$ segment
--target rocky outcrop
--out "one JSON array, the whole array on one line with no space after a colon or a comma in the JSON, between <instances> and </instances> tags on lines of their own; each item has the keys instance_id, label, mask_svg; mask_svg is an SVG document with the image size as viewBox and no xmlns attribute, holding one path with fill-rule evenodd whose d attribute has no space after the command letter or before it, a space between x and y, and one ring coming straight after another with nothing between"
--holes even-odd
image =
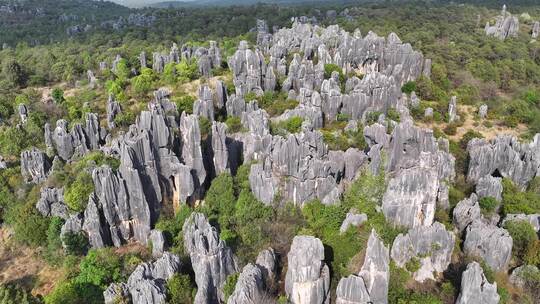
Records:
<instances>
[{"instance_id":1,"label":"rocky outcrop","mask_svg":"<svg viewBox=\"0 0 540 304\"><path fill-rule=\"evenodd\" d=\"M62 119L56 122L56 127L52 135L52 141L59 157L66 161L70 160L74 158L83 156L93 150L99 149L104 140L104 134L100 128L99 121L97 114L91 113L87 113L85 119L85 124L74 124L70 132L68 129L68 122Z\"/></svg>"},{"instance_id":2,"label":"rocky outcrop","mask_svg":"<svg viewBox=\"0 0 540 304\"><path fill-rule=\"evenodd\" d=\"M453 223L458 230L463 231L470 224L476 220L482 218L480 206L479 205L477 196L473 193L470 197L459 202L456 206L453 211Z\"/></svg>"},{"instance_id":3,"label":"rocky outcrop","mask_svg":"<svg viewBox=\"0 0 540 304\"><path fill-rule=\"evenodd\" d=\"M229 159L229 155L227 145L227 135L226 137L227 129L227 125L224 123L214 121L212 124L212 130L211 139L213 155L213 159L215 174L217 175L221 174L225 172L230 172Z\"/></svg>"},{"instance_id":4,"label":"rocky outcrop","mask_svg":"<svg viewBox=\"0 0 540 304\"><path fill-rule=\"evenodd\" d=\"M271 297L265 290L265 282L261 268L256 265L249 263L243 269L241 274L240 274L234 291L227 301L228 304L252 304L263 303Z\"/></svg>"},{"instance_id":5,"label":"rocky outcrop","mask_svg":"<svg viewBox=\"0 0 540 304\"><path fill-rule=\"evenodd\" d=\"M42 187L41 189L40 198L36 204L36 208L42 215L47 217L52 216L60 217L66 220L69 218L69 212L68 208L64 202L63 192L63 188L54 188Z\"/></svg>"},{"instance_id":6,"label":"rocky outcrop","mask_svg":"<svg viewBox=\"0 0 540 304\"><path fill-rule=\"evenodd\" d=\"M533 24L531 34L532 39L535 39L539 37L540 33L540 21L535 21Z\"/></svg>"},{"instance_id":7,"label":"rocky outcrop","mask_svg":"<svg viewBox=\"0 0 540 304\"><path fill-rule=\"evenodd\" d=\"M540 214L528 214L530 215L522 214L507 214L502 223L502 227L503 226L509 221L524 221L530 223L536 232L540 232Z\"/></svg>"},{"instance_id":8,"label":"rocky outcrop","mask_svg":"<svg viewBox=\"0 0 540 304\"><path fill-rule=\"evenodd\" d=\"M536 278L540 275L540 271L536 266L532 265L525 265L518 267L513 270L509 278L509 281L513 284L519 288L523 289L528 286L527 285L528 281L532 278Z\"/></svg>"},{"instance_id":9,"label":"rocky outcrop","mask_svg":"<svg viewBox=\"0 0 540 304\"><path fill-rule=\"evenodd\" d=\"M482 221L477 220L467 227L466 236L463 247L464 253L470 256L482 257L488 266L489 265L493 270L498 271L505 270L511 258L513 241L509 233L505 229L483 223Z\"/></svg>"},{"instance_id":10,"label":"rocky outcrop","mask_svg":"<svg viewBox=\"0 0 540 304\"><path fill-rule=\"evenodd\" d=\"M199 125L199 118L195 115L187 115L184 111L180 119L180 130L182 142L182 158L185 164L195 172L194 179L196 189L198 188L206 182L207 174L203 158L201 146L201 135Z\"/></svg>"},{"instance_id":11,"label":"rocky outcrop","mask_svg":"<svg viewBox=\"0 0 540 304\"><path fill-rule=\"evenodd\" d=\"M199 87L198 94L198 100L195 101L193 105L193 113L199 116L204 117L212 121L214 120L214 118L213 91L206 85L202 85L204 86Z\"/></svg>"},{"instance_id":12,"label":"rocky outcrop","mask_svg":"<svg viewBox=\"0 0 540 304\"><path fill-rule=\"evenodd\" d=\"M279 191L282 195L282 199L300 205L310 200L317 199L326 204L331 204L337 201L343 189L339 184L344 171L343 152L337 151L328 151L320 132L311 130L308 125L304 125L302 133L290 134L286 137L274 136L270 144L263 149L262 162L251 166L249 180L254 195L265 204L271 204Z\"/></svg>"},{"instance_id":13,"label":"rocky outcrop","mask_svg":"<svg viewBox=\"0 0 540 304\"><path fill-rule=\"evenodd\" d=\"M368 220L367 215L365 214L358 214L354 211L356 210L352 210L346 214L346 217L342 224L340 228L340 233L345 233L348 229L348 228L352 226L356 227L361 225Z\"/></svg>"},{"instance_id":14,"label":"rocky outcrop","mask_svg":"<svg viewBox=\"0 0 540 304\"><path fill-rule=\"evenodd\" d=\"M420 264L420 268L413 273L413 276L416 281L422 282L428 279L435 280L437 274L444 272L450 263L455 241L454 233L446 231L445 227L440 223L436 222L428 227L417 227L410 230L405 234L399 234L394 241L391 250L391 256L398 267L405 267L408 262L414 259L418 260Z\"/></svg>"},{"instance_id":15,"label":"rocky outcrop","mask_svg":"<svg viewBox=\"0 0 540 304\"><path fill-rule=\"evenodd\" d=\"M390 276L389 259L389 252L373 229L368 241L364 263L358 275L351 275L346 278L341 279L336 290L336 304L351 304L374 303L380 303L384 304L388 303L388 289Z\"/></svg>"},{"instance_id":16,"label":"rocky outcrop","mask_svg":"<svg viewBox=\"0 0 540 304\"><path fill-rule=\"evenodd\" d=\"M481 119L485 119L487 117L488 111L488 106L486 104L482 104L479 108L478 111L478 115Z\"/></svg>"},{"instance_id":17,"label":"rocky outcrop","mask_svg":"<svg viewBox=\"0 0 540 304\"><path fill-rule=\"evenodd\" d=\"M41 151L34 147L30 150L24 151L21 154L20 160L21 174L26 182L40 183L46 180L48 176L49 172L51 168L51 163L49 159L45 153Z\"/></svg>"},{"instance_id":18,"label":"rocky outcrop","mask_svg":"<svg viewBox=\"0 0 540 304\"><path fill-rule=\"evenodd\" d=\"M453 95L449 103L448 112L448 121L449 123L453 123L454 121L459 120L459 117L457 113L457 97Z\"/></svg>"},{"instance_id":19,"label":"rocky outcrop","mask_svg":"<svg viewBox=\"0 0 540 304\"><path fill-rule=\"evenodd\" d=\"M190 256L197 286L197 292L194 303L199 304L212 303L216 303L224 298L222 287L228 276L238 271L238 269L235 259L231 250L224 241L220 239L217 230L211 226L205 216L199 213L193 213L183 225L184 241L184 246L186 251Z\"/></svg>"},{"instance_id":20,"label":"rocky outcrop","mask_svg":"<svg viewBox=\"0 0 540 304\"><path fill-rule=\"evenodd\" d=\"M489 197L495 198L498 202L502 202L502 193L503 191L502 178L498 177L494 177L490 175L486 175L478 180L476 187L476 191L478 198Z\"/></svg>"},{"instance_id":21,"label":"rocky outcrop","mask_svg":"<svg viewBox=\"0 0 540 304\"><path fill-rule=\"evenodd\" d=\"M500 15L495 18L497 22L493 26L487 21L484 31L485 30L486 35L495 37L501 40L504 40L511 37L517 37L519 30L519 21L518 17L511 15L506 9L506 5L504 5Z\"/></svg>"},{"instance_id":22,"label":"rocky outcrop","mask_svg":"<svg viewBox=\"0 0 540 304\"><path fill-rule=\"evenodd\" d=\"M103 293L106 304L120 303L147 304L157 304L166 303L166 282L176 273L180 272L181 263L179 257L168 252L164 252L163 256L153 262L143 263L137 266L133 272L129 277L127 283L113 283Z\"/></svg>"},{"instance_id":23,"label":"rocky outcrop","mask_svg":"<svg viewBox=\"0 0 540 304\"><path fill-rule=\"evenodd\" d=\"M309 236L296 236L293 240L290 250L287 256L288 260L288 267L285 279L285 291L290 302L295 304L312 303L324 303L326 304L330 302L330 271L328 267L324 262L325 257L323 244L319 239Z\"/></svg>"},{"instance_id":24,"label":"rocky outcrop","mask_svg":"<svg viewBox=\"0 0 540 304\"><path fill-rule=\"evenodd\" d=\"M520 143L517 138L506 135L501 135L490 141L476 138L469 141L467 149L470 158L467 179L470 182L476 183L481 178L487 175L500 176L512 179L514 183L524 188L533 177L540 175L540 134L537 134L531 143Z\"/></svg>"},{"instance_id":25,"label":"rocky outcrop","mask_svg":"<svg viewBox=\"0 0 540 304\"><path fill-rule=\"evenodd\" d=\"M436 206L436 201L439 187L437 175L437 171L433 168L425 167L414 167L412 168L400 170L395 177L390 180L386 191L383 197L382 209L386 219L395 225L410 228L421 226L430 226L433 222Z\"/></svg>"},{"instance_id":26,"label":"rocky outcrop","mask_svg":"<svg viewBox=\"0 0 540 304\"><path fill-rule=\"evenodd\" d=\"M158 258L162 256L164 253L166 249L166 241L164 233L162 231L155 229L153 229L150 233L149 239L152 245L152 255L154 258Z\"/></svg>"},{"instance_id":27,"label":"rocky outcrop","mask_svg":"<svg viewBox=\"0 0 540 304\"><path fill-rule=\"evenodd\" d=\"M489 283L483 272L483 270L477 262L468 263L467 269L462 273L461 286L461 290L456 302L456 304L498 304L500 298L497 292L497 286L496 282L492 283Z\"/></svg>"},{"instance_id":28,"label":"rocky outcrop","mask_svg":"<svg viewBox=\"0 0 540 304\"><path fill-rule=\"evenodd\" d=\"M116 128L116 124L115 120L116 116L122 112L120 104L116 101L114 100L114 96L111 94L108 99L106 111L107 115L107 125L109 129L113 129Z\"/></svg>"},{"instance_id":29,"label":"rocky outcrop","mask_svg":"<svg viewBox=\"0 0 540 304\"><path fill-rule=\"evenodd\" d=\"M26 106L27 105L21 104L18 105L18 110L19 118L21 122L21 124L25 124L27 122L28 116L28 110Z\"/></svg>"}]
</instances>

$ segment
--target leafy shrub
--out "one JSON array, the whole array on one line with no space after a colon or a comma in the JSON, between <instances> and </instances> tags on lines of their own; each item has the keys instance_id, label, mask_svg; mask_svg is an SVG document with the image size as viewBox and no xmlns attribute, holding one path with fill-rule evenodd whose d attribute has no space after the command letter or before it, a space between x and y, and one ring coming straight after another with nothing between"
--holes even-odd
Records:
<instances>
[{"instance_id":1,"label":"leafy shrub","mask_svg":"<svg viewBox=\"0 0 540 304\"><path fill-rule=\"evenodd\" d=\"M51 94L51 98L52 97L55 103L62 103L64 100L64 91L61 89L57 87L56 87L52 90Z\"/></svg>"},{"instance_id":2,"label":"leafy shrub","mask_svg":"<svg viewBox=\"0 0 540 304\"><path fill-rule=\"evenodd\" d=\"M65 249L68 254L81 256L85 254L89 246L88 238L82 233L78 233L68 232L62 238L65 245Z\"/></svg>"},{"instance_id":3,"label":"leafy shrub","mask_svg":"<svg viewBox=\"0 0 540 304\"><path fill-rule=\"evenodd\" d=\"M199 116L199 124L201 139L203 139L210 135L211 131L212 124L209 119L205 118L207 117Z\"/></svg>"},{"instance_id":4,"label":"leafy shrub","mask_svg":"<svg viewBox=\"0 0 540 304\"><path fill-rule=\"evenodd\" d=\"M205 200L204 211L210 220L217 220L222 228L226 227L234 220L232 219L234 212L236 200L234 193L233 179L231 175L227 173L223 173L215 178L212 182L208 191L207 192Z\"/></svg>"},{"instance_id":5,"label":"leafy shrub","mask_svg":"<svg viewBox=\"0 0 540 304\"><path fill-rule=\"evenodd\" d=\"M27 198L27 202L23 203L19 203L9 208L5 217L6 222L13 228L15 235L15 239L20 242L32 246L37 246L44 245L47 240L47 235L46 235L49 225L49 219L42 216L34 206L38 198L39 192L36 187Z\"/></svg>"},{"instance_id":6,"label":"leafy shrub","mask_svg":"<svg viewBox=\"0 0 540 304\"><path fill-rule=\"evenodd\" d=\"M513 240L513 247L512 247L514 255L518 258L521 259L526 255L529 244L536 242L537 238L536 232L530 223L526 221L509 221L505 223L505 228L509 233Z\"/></svg>"},{"instance_id":7,"label":"leafy shrub","mask_svg":"<svg viewBox=\"0 0 540 304\"><path fill-rule=\"evenodd\" d=\"M413 257L405 264L405 268L410 272L413 273L419 270L421 266L419 258Z\"/></svg>"},{"instance_id":8,"label":"leafy shrub","mask_svg":"<svg viewBox=\"0 0 540 304\"><path fill-rule=\"evenodd\" d=\"M414 91L416 91L416 82L412 81L409 81L402 86L401 91L404 93L409 94Z\"/></svg>"},{"instance_id":9,"label":"leafy shrub","mask_svg":"<svg viewBox=\"0 0 540 304\"><path fill-rule=\"evenodd\" d=\"M481 209L484 214L489 214L493 213L499 204L495 198L491 197L484 197L479 200L479 204Z\"/></svg>"},{"instance_id":10,"label":"leafy shrub","mask_svg":"<svg viewBox=\"0 0 540 304\"><path fill-rule=\"evenodd\" d=\"M236 133L242 131L243 127L242 122L241 124L241 119L238 117L228 116L225 122L228 128L228 132L232 133Z\"/></svg>"},{"instance_id":11,"label":"leafy shrub","mask_svg":"<svg viewBox=\"0 0 540 304\"><path fill-rule=\"evenodd\" d=\"M39 304L43 302L34 296L29 292L28 292L19 286L11 284L4 285L0 285L0 303L5 304Z\"/></svg>"},{"instance_id":12,"label":"leafy shrub","mask_svg":"<svg viewBox=\"0 0 540 304\"><path fill-rule=\"evenodd\" d=\"M286 132L291 133L298 133L300 130L304 119L300 117L292 117L286 120L282 121L281 121L276 124L272 123L271 126L271 132L274 134L278 134L285 135Z\"/></svg>"},{"instance_id":13,"label":"leafy shrub","mask_svg":"<svg viewBox=\"0 0 540 304\"><path fill-rule=\"evenodd\" d=\"M195 287L193 283L188 275L180 274L176 274L169 279L167 283L168 299L170 304L176 304L193 303L194 298L194 294L196 291Z\"/></svg>"},{"instance_id":14,"label":"leafy shrub","mask_svg":"<svg viewBox=\"0 0 540 304\"><path fill-rule=\"evenodd\" d=\"M506 214L513 214L520 213L531 214L540 213L540 196L533 192L524 192L519 189L510 179L503 178L503 212Z\"/></svg>"},{"instance_id":15,"label":"leafy shrub","mask_svg":"<svg viewBox=\"0 0 540 304\"><path fill-rule=\"evenodd\" d=\"M238 273L234 273L236 274L229 275L226 280L223 286L223 292L226 300L233 294L239 275Z\"/></svg>"},{"instance_id":16,"label":"leafy shrub","mask_svg":"<svg viewBox=\"0 0 540 304\"><path fill-rule=\"evenodd\" d=\"M193 112L193 105L195 101L194 97L190 95L184 95L184 96L177 98L173 99L177 106L178 111L181 115L182 112L186 112L186 114L192 114Z\"/></svg>"},{"instance_id":17,"label":"leafy shrub","mask_svg":"<svg viewBox=\"0 0 540 304\"><path fill-rule=\"evenodd\" d=\"M90 195L94 190L94 186L92 178L89 173L85 171L81 171L77 176L73 182L67 186L64 197L66 205L72 210L77 212L81 212L85 210L88 199Z\"/></svg>"},{"instance_id":18,"label":"leafy shrub","mask_svg":"<svg viewBox=\"0 0 540 304\"><path fill-rule=\"evenodd\" d=\"M153 70L148 68L143 68L141 71L140 75L137 76L132 79L132 85L135 92L141 95L143 95L147 93L152 89L154 77Z\"/></svg>"}]
</instances>

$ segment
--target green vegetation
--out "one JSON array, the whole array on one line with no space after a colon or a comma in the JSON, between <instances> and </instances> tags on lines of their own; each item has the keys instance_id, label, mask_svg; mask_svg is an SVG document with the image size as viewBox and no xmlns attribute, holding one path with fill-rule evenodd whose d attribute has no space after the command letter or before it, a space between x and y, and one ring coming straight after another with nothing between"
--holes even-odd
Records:
<instances>
[{"instance_id":1,"label":"green vegetation","mask_svg":"<svg viewBox=\"0 0 540 304\"><path fill-rule=\"evenodd\" d=\"M499 204L495 198L491 197L484 197L479 200L479 203L482 213L487 215L488 214L492 214L495 210Z\"/></svg>"},{"instance_id":2,"label":"green vegetation","mask_svg":"<svg viewBox=\"0 0 540 304\"><path fill-rule=\"evenodd\" d=\"M297 133L300 131L302 124L304 120L303 118L295 116L290 118L286 120L280 121L277 123L271 123L270 130L272 134L277 135L281 135L285 136L288 133Z\"/></svg>"},{"instance_id":3,"label":"green vegetation","mask_svg":"<svg viewBox=\"0 0 540 304\"><path fill-rule=\"evenodd\" d=\"M0 285L0 303L7 304L39 304L43 303L40 299L35 297L31 294L19 286L11 284L5 285Z\"/></svg>"},{"instance_id":4,"label":"green vegetation","mask_svg":"<svg viewBox=\"0 0 540 304\"><path fill-rule=\"evenodd\" d=\"M192 303L194 299L194 295L196 291L196 289L188 275L175 274L172 278L168 280L167 284L168 296L170 304L177 304Z\"/></svg>"},{"instance_id":5,"label":"green vegetation","mask_svg":"<svg viewBox=\"0 0 540 304\"><path fill-rule=\"evenodd\" d=\"M522 260L525 256L532 255L532 252L526 252L530 249L534 249L529 245L535 243L538 239L536 232L529 222L525 221L508 221L505 225L505 229L508 230L513 241L513 246L512 248L514 256L520 260Z\"/></svg>"},{"instance_id":6,"label":"green vegetation","mask_svg":"<svg viewBox=\"0 0 540 304\"><path fill-rule=\"evenodd\" d=\"M86 207L87 202L90 195L94 190L94 186L91 175L85 171L81 171L76 177L74 181L68 184L64 196L66 205L73 211L80 212L84 211Z\"/></svg>"},{"instance_id":7,"label":"green vegetation","mask_svg":"<svg viewBox=\"0 0 540 304\"><path fill-rule=\"evenodd\" d=\"M227 277L223 287L223 292L226 300L231 296L234 291L239 275L238 272Z\"/></svg>"},{"instance_id":8,"label":"green vegetation","mask_svg":"<svg viewBox=\"0 0 540 304\"><path fill-rule=\"evenodd\" d=\"M509 179L504 178L503 181L503 212L506 214L515 214L520 213L531 214L540 213L540 195L534 192L528 191L522 191Z\"/></svg>"}]
</instances>

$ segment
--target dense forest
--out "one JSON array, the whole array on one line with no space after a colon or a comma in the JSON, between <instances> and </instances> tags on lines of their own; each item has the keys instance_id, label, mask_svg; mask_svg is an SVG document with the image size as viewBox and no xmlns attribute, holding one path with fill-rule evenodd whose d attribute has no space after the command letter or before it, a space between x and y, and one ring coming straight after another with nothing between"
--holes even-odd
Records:
<instances>
[{"instance_id":1,"label":"dense forest","mask_svg":"<svg viewBox=\"0 0 540 304\"><path fill-rule=\"evenodd\" d=\"M324 300L338 303L346 298L339 290L344 278L356 277L367 266L375 234L387 256L386 303L480 303L467 296L465 274L478 265L484 303L540 303L540 143L540 41L532 35L539 31L540 7L536 1L520 1L501 13L499 1L472 1L462 4L444 1L328 2L195 7L166 5L134 10L105 1L54 0L0 1L0 303L104 303L112 292L116 298L108 303L303 303L293 298L290 284L294 263L298 236L314 236L321 244L322 251L310 247L307 256L323 254L317 271L328 273ZM408 49L407 43L429 61L430 70L399 82L397 100L408 100L404 110L399 102L354 118L344 102L335 110L323 110L321 125L308 127L299 109L304 109L305 88L287 77L297 62L300 70L314 70L342 96L354 95L351 82L366 83L371 79L366 62L383 60L374 56L351 71L341 66L333 54L326 63L322 46L308 53L307 38L298 49L281 51L278 46L300 38L287 36L286 28L315 33L333 51L351 39L380 41ZM404 125L413 128L416 138L402 143L420 158L428 151L448 157L453 177L439 183L433 202L432 222L451 239L447 245L435 244L399 265L395 252L397 238L412 238L419 228L395 223L385 208L389 196L405 182L402 173L425 164L389 169L395 161L393 145ZM320 179L308 202L290 199L287 186L297 173L255 181L256 168L274 166L285 159L299 168L307 162L328 174L335 169L326 163L333 153L347 159L339 174L323 176L340 192L331 204L317 194L324 184ZM208 239L207 247L217 246L220 256L234 256L234 262L223 257L217 295L202 302L200 258L189 243L192 234ZM251 268L269 247L275 260L275 273L263 275L265 299L239 300ZM153 234L137 235L139 209L122 212L121 195L147 197L155 185L156 208L145 217ZM505 243L489 235L480 255L471 254L468 248L476 224L509 238L508 260L499 268L486 256L493 247L496 256L504 256ZM242 92L254 69L235 63L257 52L254 65L282 65L287 73L274 76L272 89L266 89L269 70L259 71L263 89ZM324 146L323 161L312 155L294 162L296 150L278 156L277 143L315 140L306 134L318 134ZM448 247L448 264L432 278L417 280L427 257ZM116 233L107 232L109 241L98 247L90 219L93 211L100 222L120 217ZM488 26L511 13L520 26L503 40L486 34ZM154 302L138 302L130 286L139 270L147 277L156 276L148 288ZM260 145L275 148L263 159L248 153L249 138L259 127L264 129ZM497 180L489 195L481 195L479 179L472 178L481 162L493 165L485 178ZM218 170L217 133L221 134L228 153L227 170ZM356 168L348 181L348 152L365 155L364 165ZM164 279L155 274L165 258L175 260L172 274ZM190 183L179 181L161 172L187 168ZM60 147L63 124L73 142L70 153ZM386 146L369 134L370 126L383 127ZM351 215L366 215L361 224L342 227ZM133 189L127 176L140 170L141 179ZM145 149L138 136L144 133L155 146ZM205 86L211 90L210 109L205 108ZM118 201L109 211L103 202L110 196ZM27 169L36 164L35 152L46 165L38 169ZM232 100L242 99L243 110L236 113ZM376 143L383 147L379 158L372 155ZM411 186L406 195L429 191ZM266 202L265 188L278 188ZM475 144L491 146L474 155ZM302 176L322 174L310 167ZM49 206L48 216L39 207L45 200ZM439 195L446 190L447 201L443 208ZM89 134L93 124L97 143L93 143ZM437 151L422 150L433 141ZM183 198L185 184L194 189ZM228 97L219 105L218 91ZM205 225L212 227L204 232L194 231ZM240 141L244 151L231 147ZM392 77L406 73L396 68ZM324 86L318 85L324 104ZM263 115L252 119L250 110ZM266 43L265 34L275 35ZM179 160L162 166L170 158Z\"/></svg>"}]
</instances>

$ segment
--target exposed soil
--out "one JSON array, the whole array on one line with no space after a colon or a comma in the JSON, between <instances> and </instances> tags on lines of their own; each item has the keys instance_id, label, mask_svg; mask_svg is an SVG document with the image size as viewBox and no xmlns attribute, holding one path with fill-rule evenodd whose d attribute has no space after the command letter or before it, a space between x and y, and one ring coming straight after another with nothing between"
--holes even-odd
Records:
<instances>
[{"instance_id":1,"label":"exposed soil","mask_svg":"<svg viewBox=\"0 0 540 304\"><path fill-rule=\"evenodd\" d=\"M0 285L9 282L17 283L26 288L32 291L35 295L40 294L42 295L47 294L54 288L55 284L61 280L64 275L63 269L58 268L53 268L46 263L39 254L38 250L16 244L12 239L12 232L5 228L0 228Z\"/></svg>"},{"instance_id":2,"label":"exposed soil","mask_svg":"<svg viewBox=\"0 0 540 304\"><path fill-rule=\"evenodd\" d=\"M454 140L460 140L464 134L471 130L481 133L487 140L492 139L499 135L512 135L519 138L522 135L528 130L525 124L519 124L513 128L505 127L501 121L493 120L488 121L493 125L487 128L484 124L484 120L479 119L477 115L477 109L475 106L465 105L458 105L458 112L462 119L463 124L457 128L455 135L448 136L449 139ZM443 130L449 124L445 122L429 122L415 121L415 124L421 127L430 129L437 128Z\"/></svg>"}]
</instances>

